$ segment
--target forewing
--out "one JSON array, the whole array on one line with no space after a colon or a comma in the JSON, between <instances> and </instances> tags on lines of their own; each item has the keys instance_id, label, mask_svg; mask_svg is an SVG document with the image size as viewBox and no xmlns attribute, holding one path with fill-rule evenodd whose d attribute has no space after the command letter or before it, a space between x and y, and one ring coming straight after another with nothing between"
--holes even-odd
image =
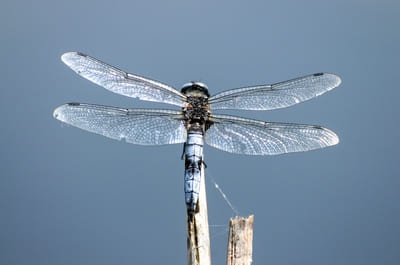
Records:
<instances>
[{"instance_id":1,"label":"forewing","mask_svg":"<svg viewBox=\"0 0 400 265\"><path fill-rule=\"evenodd\" d=\"M127 109L96 105L77 103L68 103L60 106L54 110L54 117L59 120L76 127L117 140L125 139L129 143L145 145L159 145L181 143L186 141L186 130L182 118L182 113L177 111L148 109Z\"/></svg>"},{"instance_id":2,"label":"forewing","mask_svg":"<svg viewBox=\"0 0 400 265\"><path fill-rule=\"evenodd\" d=\"M250 155L275 155L293 152L298 152L316 149L334 145L339 142L338 136L330 130L320 126L296 124L284 123L272 123L246 119L232 116L222 115L212 115L210 119L212 124L205 134L205 140L207 144L218 149L232 153Z\"/></svg>"},{"instance_id":3,"label":"forewing","mask_svg":"<svg viewBox=\"0 0 400 265\"><path fill-rule=\"evenodd\" d=\"M287 107L313 98L333 89L341 84L341 78L333 74L325 73L318 73L270 85L266 85L247 87L234 89L219 93L213 96L209 100L210 106L212 110L217 109L231 109L254 110L269 110Z\"/></svg>"},{"instance_id":4,"label":"forewing","mask_svg":"<svg viewBox=\"0 0 400 265\"><path fill-rule=\"evenodd\" d=\"M148 101L158 102L171 104L179 106L183 106L184 95L175 89L169 86L153 80L136 75L127 73L117 68L107 64L87 55L76 52L69 52L64 54L63 54L61 58L64 63L81 76L115 93Z\"/></svg>"}]
</instances>

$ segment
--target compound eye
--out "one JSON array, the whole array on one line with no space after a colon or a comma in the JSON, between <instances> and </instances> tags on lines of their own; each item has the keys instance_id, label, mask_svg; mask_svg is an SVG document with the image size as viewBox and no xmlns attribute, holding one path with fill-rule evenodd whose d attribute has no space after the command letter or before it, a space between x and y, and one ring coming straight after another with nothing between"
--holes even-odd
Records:
<instances>
[{"instance_id":1,"label":"compound eye","mask_svg":"<svg viewBox=\"0 0 400 265\"><path fill-rule=\"evenodd\" d=\"M199 82L190 82L183 85L181 91L183 94L191 96L204 96L209 97L210 95L208 91L208 87L203 83Z\"/></svg>"}]
</instances>

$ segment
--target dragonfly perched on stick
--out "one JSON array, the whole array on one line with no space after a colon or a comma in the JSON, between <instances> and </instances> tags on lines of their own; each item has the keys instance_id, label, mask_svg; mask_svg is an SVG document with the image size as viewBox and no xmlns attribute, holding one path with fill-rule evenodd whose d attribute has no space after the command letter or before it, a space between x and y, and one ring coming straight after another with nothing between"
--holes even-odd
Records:
<instances>
[{"instance_id":1,"label":"dragonfly perched on stick","mask_svg":"<svg viewBox=\"0 0 400 265\"><path fill-rule=\"evenodd\" d=\"M185 177L185 199L189 217L196 211L203 160L203 148L204 142L213 147L231 153L249 155L271 155L312 150L334 145L339 142L338 136L332 131L317 125L310 125L286 123L266 122L225 115L215 114L215 110L229 109L244 110L269 110L287 107L316 97L340 85L341 80L337 75L326 73L318 73L270 85L254 86L232 89L210 96L207 85L200 82L191 82L184 85L180 91L163 83L134 74L130 74L87 55L77 52L69 52L62 55L61 60L79 75L115 93L147 101L171 104L179 107L179 110L145 109L131 109L80 103L70 103L59 106L54 111L55 118L70 125L117 140L124 140L129 143L144 145L159 145L184 143Z\"/></svg>"}]
</instances>

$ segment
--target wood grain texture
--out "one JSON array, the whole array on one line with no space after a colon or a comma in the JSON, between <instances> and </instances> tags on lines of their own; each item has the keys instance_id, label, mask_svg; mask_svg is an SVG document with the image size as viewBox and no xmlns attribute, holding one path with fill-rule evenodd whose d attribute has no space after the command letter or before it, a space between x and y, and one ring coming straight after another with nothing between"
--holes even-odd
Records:
<instances>
[{"instance_id":1,"label":"wood grain texture","mask_svg":"<svg viewBox=\"0 0 400 265\"><path fill-rule=\"evenodd\" d=\"M252 249L253 233L254 215L250 215L248 218L240 217L230 218L230 225L228 239L227 260L226 265L250 265L252 262Z\"/></svg>"},{"instance_id":2,"label":"wood grain texture","mask_svg":"<svg viewBox=\"0 0 400 265\"><path fill-rule=\"evenodd\" d=\"M201 172L201 177L199 198L197 207L197 211L192 219L187 215L187 245L188 261L188 265L211 265L210 243L209 232L208 218L207 205L206 195L205 176L204 171L205 173L204 163Z\"/></svg>"}]
</instances>

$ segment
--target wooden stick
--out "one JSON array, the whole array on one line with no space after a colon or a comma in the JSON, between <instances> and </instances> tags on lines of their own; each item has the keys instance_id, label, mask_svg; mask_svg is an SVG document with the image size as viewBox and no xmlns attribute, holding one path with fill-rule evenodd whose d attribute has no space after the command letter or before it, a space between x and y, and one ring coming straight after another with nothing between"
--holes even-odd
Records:
<instances>
[{"instance_id":1,"label":"wooden stick","mask_svg":"<svg viewBox=\"0 0 400 265\"><path fill-rule=\"evenodd\" d=\"M253 233L254 215L250 215L248 218L240 217L235 217L234 219L230 218L230 224L228 240L227 260L226 265L250 265L252 261L252 247Z\"/></svg>"},{"instance_id":2,"label":"wooden stick","mask_svg":"<svg viewBox=\"0 0 400 265\"><path fill-rule=\"evenodd\" d=\"M187 243L188 261L188 265L211 265L210 243L209 234L208 216L207 209L206 191L205 182L205 170L204 165L202 165L200 187L199 199L197 204L198 210L192 219L187 216Z\"/></svg>"}]
</instances>

